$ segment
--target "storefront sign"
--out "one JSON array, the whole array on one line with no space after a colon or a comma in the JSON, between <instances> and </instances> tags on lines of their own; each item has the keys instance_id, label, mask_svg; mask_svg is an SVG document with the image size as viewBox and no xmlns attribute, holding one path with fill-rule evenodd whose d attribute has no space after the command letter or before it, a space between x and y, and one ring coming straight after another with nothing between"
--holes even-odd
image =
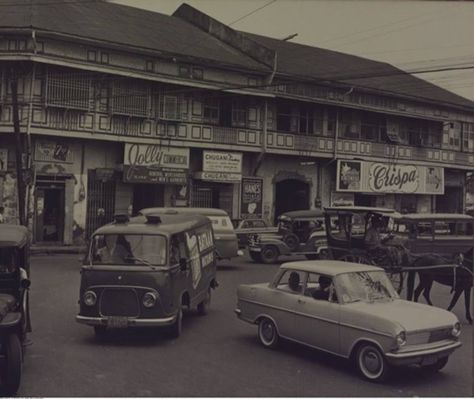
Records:
<instances>
[{"instance_id":1,"label":"storefront sign","mask_svg":"<svg viewBox=\"0 0 474 399\"><path fill-rule=\"evenodd\" d=\"M203 151L203 171L208 172L215 172L236 173L240 174L242 171L242 153L226 152Z\"/></svg>"},{"instance_id":2,"label":"storefront sign","mask_svg":"<svg viewBox=\"0 0 474 399\"><path fill-rule=\"evenodd\" d=\"M262 207L263 201L263 179L254 177L243 177L242 180L241 203L241 219L254 219L263 217L263 211Z\"/></svg>"},{"instance_id":3,"label":"storefront sign","mask_svg":"<svg viewBox=\"0 0 474 399\"><path fill-rule=\"evenodd\" d=\"M331 194L331 206L354 206L354 193L344 192L336 192L332 191Z\"/></svg>"},{"instance_id":4,"label":"storefront sign","mask_svg":"<svg viewBox=\"0 0 474 399\"><path fill-rule=\"evenodd\" d=\"M51 162L60 163L73 163L73 156L72 151L68 143L62 142L48 141L44 141L40 140L36 141L35 152L35 161Z\"/></svg>"},{"instance_id":5,"label":"storefront sign","mask_svg":"<svg viewBox=\"0 0 474 399\"><path fill-rule=\"evenodd\" d=\"M6 149L0 149L0 172L3 172L7 170L8 156L8 150Z\"/></svg>"},{"instance_id":6,"label":"storefront sign","mask_svg":"<svg viewBox=\"0 0 474 399\"><path fill-rule=\"evenodd\" d=\"M337 192L344 192L386 193L415 194L444 194L444 169L440 167L430 167L415 165L381 163L360 161L346 161L338 160L337 181Z\"/></svg>"},{"instance_id":7,"label":"storefront sign","mask_svg":"<svg viewBox=\"0 0 474 399\"><path fill-rule=\"evenodd\" d=\"M162 147L157 145L137 144L125 144L123 176L125 182L146 183L178 184L183 185L187 185L187 171L189 167L189 148Z\"/></svg>"},{"instance_id":8,"label":"storefront sign","mask_svg":"<svg viewBox=\"0 0 474 399\"><path fill-rule=\"evenodd\" d=\"M203 172L198 172L194 174L194 178L206 181L220 182L225 183L236 183L240 182L242 178L241 174L234 173L214 172L209 172L201 171Z\"/></svg>"}]
</instances>

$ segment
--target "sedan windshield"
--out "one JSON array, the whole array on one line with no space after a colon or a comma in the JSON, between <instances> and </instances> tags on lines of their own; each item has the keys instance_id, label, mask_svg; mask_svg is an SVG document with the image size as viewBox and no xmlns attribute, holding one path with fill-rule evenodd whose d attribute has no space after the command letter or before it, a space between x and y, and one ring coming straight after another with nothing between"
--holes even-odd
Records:
<instances>
[{"instance_id":1,"label":"sedan windshield","mask_svg":"<svg viewBox=\"0 0 474 399\"><path fill-rule=\"evenodd\" d=\"M144 265L153 266L166 264L166 239L164 236L154 235L122 234L108 234L106 235L98 235L94 236L91 246L91 264L102 265Z\"/></svg>"},{"instance_id":2,"label":"sedan windshield","mask_svg":"<svg viewBox=\"0 0 474 399\"><path fill-rule=\"evenodd\" d=\"M343 302L346 303L361 301L371 302L376 301L383 301L397 299L398 295L394 289L389 279L384 271L375 271L371 272L357 272L341 274L335 277L335 282Z\"/></svg>"}]
</instances>

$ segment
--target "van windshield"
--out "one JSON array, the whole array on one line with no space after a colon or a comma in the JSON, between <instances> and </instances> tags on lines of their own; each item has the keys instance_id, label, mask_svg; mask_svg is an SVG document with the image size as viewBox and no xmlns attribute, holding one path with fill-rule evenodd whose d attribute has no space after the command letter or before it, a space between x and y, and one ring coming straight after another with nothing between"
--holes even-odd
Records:
<instances>
[{"instance_id":1,"label":"van windshield","mask_svg":"<svg viewBox=\"0 0 474 399\"><path fill-rule=\"evenodd\" d=\"M98 235L94 236L91 246L91 263L98 265L140 265L161 266L166 264L166 237L158 235L120 234L108 234L104 235Z\"/></svg>"}]
</instances>

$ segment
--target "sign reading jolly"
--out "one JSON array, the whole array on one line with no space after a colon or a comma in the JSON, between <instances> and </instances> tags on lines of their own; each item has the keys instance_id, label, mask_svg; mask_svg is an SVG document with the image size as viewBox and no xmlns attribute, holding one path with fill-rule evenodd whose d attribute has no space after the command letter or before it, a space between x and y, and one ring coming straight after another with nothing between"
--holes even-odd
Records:
<instances>
[{"instance_id":1,"label":"sign reading jolly","mask_svg":"<svg viewBox=\"0 0 474 399\"><path fill-rule=\"evenodd\" d=\"M186 184L187 180L187 176L186 172L189 167L189 148L167 147L150 144L132 144L126 143L124 151L124 174L123 178L125 182L150 183L159 183Z\"/></svg>"}]
</instances>

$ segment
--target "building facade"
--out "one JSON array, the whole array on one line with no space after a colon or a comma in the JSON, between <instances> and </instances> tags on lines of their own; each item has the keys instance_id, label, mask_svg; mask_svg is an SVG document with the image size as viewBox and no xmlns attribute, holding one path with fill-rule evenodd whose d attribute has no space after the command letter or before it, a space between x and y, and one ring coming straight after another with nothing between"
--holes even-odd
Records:
<instances>
[{"instance_id":1,"label":"building facade","mask_svg":"<svg viewBox=\"0 0 474 399\"><path fill-rule=\"evenodd\" d=\"M347 55L349 71L338 80L323 70L307 73L302 69L310 57L323 58L328 51L237 32L188 6L182 6L172 17L109 3L43 5L38 1L19 9L25 13L70 13L78 20L96 18L110 10L112 16L99 33L84 26L76 32L60 24L50 27L46 19L38 18L14 29L0 18L0 202L5 208L6 221L16 223L19 217L18 174L22 173L21 181L26 186L25 203L27 218L36 242L82 243L99 226L110 221L114 213L136 214L142 208L154 206L194 206L223 208L235 219L259 216L271 221L284 211L344 204L384 206L412 212L462 212L466 204L466 174L474 169L474 103L399 71L380 78L380 64L366 59L370 74ZM150 17L156 23L143 44L144 30L135 41L132 34L120 39L120 17L132 24ZM171 50L153 40L154 36L173 38L176 44ZM18 137L23 141L22 154L18 154ZM15 134L15 114L20 125Z\"/></svg>"}]
</instances>

